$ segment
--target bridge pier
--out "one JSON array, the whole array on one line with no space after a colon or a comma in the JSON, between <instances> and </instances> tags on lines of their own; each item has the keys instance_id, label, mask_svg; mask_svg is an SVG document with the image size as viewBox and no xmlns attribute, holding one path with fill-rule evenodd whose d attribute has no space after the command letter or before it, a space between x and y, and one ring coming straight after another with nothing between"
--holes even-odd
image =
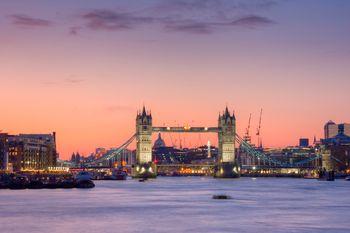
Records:
<instances>
[{"instance_id":1,"label":"bridge pier","mask_svg":"<svg viewBox=\"0 0 350 233\"><path fill-rule=\"evenodd\" d=\"M150 163L136 164L133 169L132 173L133 178L156 178L157 174L157 165L151 162Z\"/></svg>"},{"instance_id":2,"label":"bridge pier","mask_svg":"<svg viewBox=\"0 0 350 233\"><path fill-rule=\"evenodd\" d=\"M239 178L240 176L240 168L238 164L231 162L223 162L219 164L214 168L214 178Z\"/></svg>"},{"instance_id":3,"label":"bridge pier","mask_svg":"<svg viewBox=\"0 0 350 233\"><path fill-rule=\"evenodd\" d=\"M334 165L331 159L331 152L323 146L321 149L322 161L322 168L319 172L319 178L322 179L330 181L334 181L335 177Z\"/></svg>"}]
</instances>

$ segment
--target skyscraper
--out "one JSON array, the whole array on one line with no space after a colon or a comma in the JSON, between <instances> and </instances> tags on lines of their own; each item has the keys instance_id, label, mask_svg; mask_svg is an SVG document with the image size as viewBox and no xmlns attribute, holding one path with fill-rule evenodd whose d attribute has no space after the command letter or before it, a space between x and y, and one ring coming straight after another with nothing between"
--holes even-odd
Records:
<instances>
[{"instance_id":1,"label":"skyscraper","mask_svg":"<svg viewBox=\"0 0 350 233\"><path fill-rule=\"evenodd\" d=\"M324 138L326 139L335 137L338 133L338 129L339 125L344 125L344 134L348 136L350 136L350 125L349 123L345 123L337 124L330 120L330 121L327 122L324 127Z\"/></svg>"}]
</instances>

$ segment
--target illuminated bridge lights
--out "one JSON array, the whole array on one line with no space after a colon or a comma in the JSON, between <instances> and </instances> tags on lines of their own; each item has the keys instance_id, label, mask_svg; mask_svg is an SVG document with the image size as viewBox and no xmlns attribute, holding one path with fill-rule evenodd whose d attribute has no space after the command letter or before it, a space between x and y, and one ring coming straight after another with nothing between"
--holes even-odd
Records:
<instances>
[{"instance_id":1,"label":"illuminated bridge lights","mask_svg":"<svg viewBox=\"0 0 350 233\"><path fill-rule=\"evenodd\" d=\"M184 130L188 131L189 130L192 128L189 126L184 126Z\"/></svg>"}]
</instances>

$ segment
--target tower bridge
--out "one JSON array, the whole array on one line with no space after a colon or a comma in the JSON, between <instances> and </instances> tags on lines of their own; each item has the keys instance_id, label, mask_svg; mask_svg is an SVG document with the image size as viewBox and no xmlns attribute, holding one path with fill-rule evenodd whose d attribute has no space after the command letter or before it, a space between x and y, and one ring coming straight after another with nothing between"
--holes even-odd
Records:
<instances>
[{"instance_id":1,"label":"tower bridge","mask_svg":"<svg viewBox=\"0 0 350 233\"><path fill-rule=\"evenodd\" d=\"M266 162L272 168L301 168L312 161L322 158L322 166L327 168L327 164L331 164L331 156L327 156L328 151L323 149L319 150L319 152L316 156L297 162L285 162L277 160L266 155L261 151L257 150L253 147L236 133L236 119L234 113L231 114L227 107L222 114L219 114L217 126L211 127L199 127L185 126L181 127L165 126L159 127L153 125L151 113L147 111L144 106L142 111L138 112L136 118L136 132L116 150L111 153L107 154L92 162L89 166L95 166L104 162L115 158L136 139L136 163L133 167L132 173L134 178L155 178L157 175L157 165L152 160L152 134L158 132L193 133L217 133L218 137L218 158L215 164L210 165L213 169L214 177L223 178L236 178L240 176L240 167L236 155L236 144L250 156Z\"/></svg>"},{"instance_id":2,"label":"tower bridge","mask_svg":"<svg viewBox=\"0 0 350 233\"><path fill-rule=\"evenodd\" d=\"M133 177L156 177L157 171L156 165L152 161L152 133L157 132L202 133L217 133L219 145L218 148L218 163L215 168L214 177L233 178L239 177L239 171L240 169L236 161L235 150L236 120L234 113L230 113L227 107L222 115L219 113L218 123L218 127L192 127L188 126L180 127L153 127L152 122L152 115L143 107L142 111L136 115L136 157L137 163L133 172Z\"/></svg>"}]
</instances>

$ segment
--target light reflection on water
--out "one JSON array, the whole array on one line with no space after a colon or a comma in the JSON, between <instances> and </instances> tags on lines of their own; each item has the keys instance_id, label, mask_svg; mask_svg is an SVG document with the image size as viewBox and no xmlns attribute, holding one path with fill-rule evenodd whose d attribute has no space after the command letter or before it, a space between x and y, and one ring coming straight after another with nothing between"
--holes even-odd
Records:
<instances>
[{"instance_id":1,"label":"light reflection on water","mask_svg":"<svg viewBox=\"0 0 350 233\"><path fill-rule=\"evenodd\" d=\"M243 178L231 180L224 180L205 177L162 177L142 183L136 180L118 181L95 181L96 188L89 190L74 189L68 190L59 189L55 190L0 190L0 233L65 232L69 233L78 232L94 233L101 232L252 232L328 232L341 233L350 232L350 182L339 180L333 182L299 179L277 178ZM212 200L213 194L227 194L232 196L232 200Z\"/></svg>"}]
</instances>

